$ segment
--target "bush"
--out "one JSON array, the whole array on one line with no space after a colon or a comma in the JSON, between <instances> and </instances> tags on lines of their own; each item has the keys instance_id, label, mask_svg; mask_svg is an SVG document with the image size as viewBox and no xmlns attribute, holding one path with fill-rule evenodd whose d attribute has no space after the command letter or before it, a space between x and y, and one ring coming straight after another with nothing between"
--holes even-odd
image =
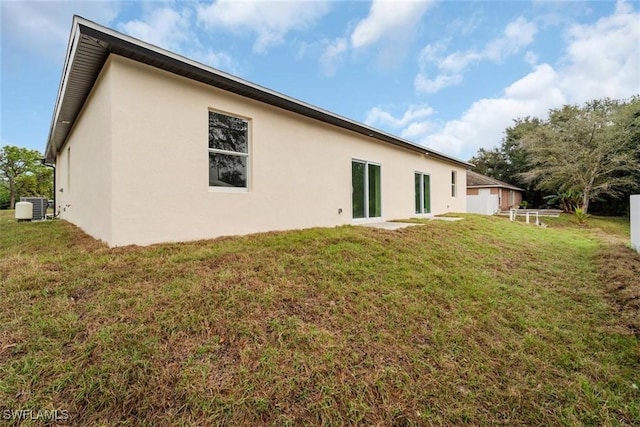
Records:
<instances>
[{"instance_id":1,"label":"bush","mask_svg":"<svg viewBox=\"0 0 640 427\"><path fill-rule=\"evenodd\" d=\"M582 225L585 224L589 216L584 210L584 209L579 207L575 207L574 210L574 214L576 218L578 221L578 223Z\"/></svg>"},{"instance_id":2,"label":"bush","mask_svg":"<svg viewBox=\"0 0 640 427\"><path fill-rule=\"evenodd\" d=\"M10 194L8 190L4 186L0 186L0 209L8 209L10 206Z\"/></svg>"}]
</instances>

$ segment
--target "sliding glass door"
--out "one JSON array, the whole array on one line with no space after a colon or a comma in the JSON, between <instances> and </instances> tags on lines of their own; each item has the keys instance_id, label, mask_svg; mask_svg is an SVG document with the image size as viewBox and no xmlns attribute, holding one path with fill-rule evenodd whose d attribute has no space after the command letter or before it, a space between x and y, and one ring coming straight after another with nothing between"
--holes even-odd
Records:
<instances>
[{"instance_id":1,"label":"sliding glass door","mask_svg":"<svg viewBox=\"0 0 640 427\"><path fill-rule=\"evenodd\" d=\"M381 217L381 166L376 164L363 161L353 160L352 163L352 213L354 219L361 218L372 218Z\"/></svg>"},{"instance_id":2,"label":"sliding glass door","mask_svg":"<svg viewBox=\"0 0 640 427\"><path fill-rule=\"evenodd\" d=\"M416 171L415 176L415 214L425 214L430 213L430 176Z\"/></svg>"},{"instance_id":3,"label":"sliding glass door","mask_svg":"<svg viewBox=\"0 0 640 427\"><path fill-rule=\"evenodd\" d=\"M366 173L366 164L363 162L352 161L352 200L353 218L366 218L366 193L365 189Z\"/></svg>"}]
</instances>

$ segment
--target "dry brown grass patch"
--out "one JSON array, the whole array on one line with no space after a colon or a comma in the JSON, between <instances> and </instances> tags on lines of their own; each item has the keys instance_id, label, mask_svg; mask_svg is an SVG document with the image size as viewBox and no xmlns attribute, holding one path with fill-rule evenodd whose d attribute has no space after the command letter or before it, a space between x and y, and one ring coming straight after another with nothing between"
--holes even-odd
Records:
<instances>
[{"instance_id":1,"label":"dry brown grass patch","mask_svg":"<svg viewBox=\"0 0 640 427\"><path fill-rule=\"evenodd\" d=\"M604 285L611 300L618 311L618 314L640 339L640 254L621 244L606 246L597 256L598 276Z\"/></svg>"}]
</instances>

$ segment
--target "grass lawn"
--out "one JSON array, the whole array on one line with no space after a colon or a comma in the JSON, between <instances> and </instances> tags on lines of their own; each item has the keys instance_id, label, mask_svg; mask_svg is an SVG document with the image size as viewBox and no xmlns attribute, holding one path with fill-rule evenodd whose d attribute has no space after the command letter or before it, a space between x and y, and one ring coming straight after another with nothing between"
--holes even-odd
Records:
<instances>
[{"instance_id":1,"label":"grass lawn","mask_svg":"<svg viewBox=\"0 0 640 427\"><path fill-rule=\"evenodd\" d=\"M395 232L352 226L261 234L190 243L108 249L66 222L16 223L10 211L0 215L0 417L10 417L10 410L65 411L70 425L334 425L410 426L415 425L640 425L640 282L640 257L625 246L629 231L626 222L592 217L584 228L564 216L542 228L497 218L467 215L459 222L434 221ZM23 425L46 425L45 417L34 417Z\"/></svg>"}]
</instances>

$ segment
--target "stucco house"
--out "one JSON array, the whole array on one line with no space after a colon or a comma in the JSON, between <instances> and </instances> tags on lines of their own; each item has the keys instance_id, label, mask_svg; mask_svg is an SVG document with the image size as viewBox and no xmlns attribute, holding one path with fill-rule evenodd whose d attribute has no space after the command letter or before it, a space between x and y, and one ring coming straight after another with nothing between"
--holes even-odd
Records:
<instances>
[{"instance_id":1,"label":"stucco house","mask_svg":"<svg viewBox=\"0 0 640 427\"><path fill-rule=\"evenodd\" d=\"M209 67L76 16L74 20L46 149L46 161L55 164L56 214L111 246L194 240L267 231L350 224L466 211L466 170L472 165Z\"/></svg>"},{"instance_id":2,"label":"stucco house","mask_svg":"<svg viewBox=\"0 0 640 427\"><path fill-rule=\"evenodd\" d=\"M523 199L523 193L525 190L516 186L507 183L478 173L467 169L466 177L467 177L466 191L467 197L467 212L481 214L492 215L500 211L519 206Z\"/></svg>"}]
</instances>

